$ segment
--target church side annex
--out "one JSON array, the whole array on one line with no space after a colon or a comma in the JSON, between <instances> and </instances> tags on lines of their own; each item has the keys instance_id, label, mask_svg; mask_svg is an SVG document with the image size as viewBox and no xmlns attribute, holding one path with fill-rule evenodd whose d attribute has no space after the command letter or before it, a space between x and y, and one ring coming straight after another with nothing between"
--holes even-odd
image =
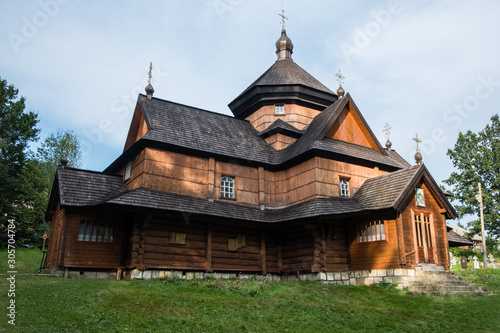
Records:
<instances>
[{"instance_id":1,"label":"church side annex","mask_svg":"<svg viewBox=\"0 0 500 333\"><path fill-rule=\"evenodd\" d=\"M101 173L60 166L57 171L46 216L51 222L51 238L45 267L73 276L96 272L116 274L120 278L162 277L173 272L178 276L201 276L205 274L272 274L279 277L309 274L324 280L340 279L355 283L368 283L369 272L376 270L410 272L424 265L432 265L448 271L449 267L446 219L455 219L456 213L423 163L419 152L412 166L392 149L389 140L384 148L371 130L350 94L344 92L339 72L339 90L333 92L292 61L293 45L284 28L276 44L277 61L228 105L235 117L224 115L153 97L154 89L149 84L144 95L139 94L123 153Z\"/></svg>"}]
</instances>

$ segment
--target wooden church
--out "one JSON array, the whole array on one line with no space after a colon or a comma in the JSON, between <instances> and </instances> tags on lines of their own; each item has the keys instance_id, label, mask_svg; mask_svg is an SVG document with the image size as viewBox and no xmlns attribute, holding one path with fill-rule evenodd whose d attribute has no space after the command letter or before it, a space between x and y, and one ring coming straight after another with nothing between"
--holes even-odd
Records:
<instances>
[{"instance_id":1,"label":"wooden church","mask_svg":"<svg viewBox=\"0 0 500 333\"><path fill-rule=\"evenodd\" d=\"M416 165L411 165L393 150L389 139L384 148L377 140L351 96L345 93L341 85L335 93L297 65L291 58L293 46L284 28L276 44L277 60L271 67L229 104L233 117L153 97L154 90L150 83L146 88L146 95L138 95L123 153L101 173L69 168L64 160L57 170L46 218L51 221L51 239L45 267L61 271L107 271L135 273L165 271L211 273L209 272L286 275L389 269L413 269L423 264L432 264L449 269L446 219L455 218L457 214L416 153Z\"/></svg>"}]
</instances>

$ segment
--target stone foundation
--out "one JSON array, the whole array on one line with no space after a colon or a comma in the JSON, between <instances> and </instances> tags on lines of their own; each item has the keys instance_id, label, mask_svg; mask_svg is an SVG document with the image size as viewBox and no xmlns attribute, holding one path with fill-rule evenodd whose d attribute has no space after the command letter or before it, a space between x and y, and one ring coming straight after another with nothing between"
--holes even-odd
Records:
<instances>
[{"instance_id":1,"label":"stone foundation","mask_svg":"<svg viewBox=\"0 0 500 333\"><path fill-rule=\"evenodd\" d=\"M380 270L368 270L341 272L326 272L299 274L299 277L295 274L271 275L272 279L276 281L315 281L340 285L376 285L383 281L396 284L401 290L415 280L415 270L407 269L382 269ZM231 279L235 278L248 279L261 276L262 275L227 273L215 273L193 272L153 270L147 270L143 271L135 269L124 273L123 279L145 279L143 280L166 278L174 278L190 280L195 279L201 279L207 277L212 277L218 279Z\"/></svg>"}]
</instances>

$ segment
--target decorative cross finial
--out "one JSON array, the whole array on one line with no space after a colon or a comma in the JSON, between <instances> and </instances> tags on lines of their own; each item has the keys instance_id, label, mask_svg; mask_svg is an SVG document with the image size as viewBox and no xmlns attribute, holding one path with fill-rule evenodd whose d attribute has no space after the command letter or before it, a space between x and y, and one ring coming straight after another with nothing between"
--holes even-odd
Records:
<instances>
[{"instance_id":1,"label":"decorative cross finial","mask_svg":"<svg viewBox=\"0 0 500 333\"><path fill-rule=\"evenodd\" d=\"M387 140L389 140L390 132L391 128L392 129L388 123L386 123L384 127L384 128L383 132L385 133Z\"/></svg>"},{"instance_id":2,"label":"decorative cross finial","mask_svg":"<svg viewBox=\"0 0 500 333\"><path fill-rule=\"evenodd\" d=\"M148 80L148 84L151 84L152 74L152 62L150 62L148 77L149 78Z\"/></svg>"},{"instance_id":3,"label":"decorative cross finial","mask_svg":"<svg viewBox=\"0 0 500 333\"><path fill-rule=\"evenodd\" d=\"M148 77L148 84L145 89L146 93L148 99L151 99L153 95L154 91L154 89L151 83L152 75L152 62L150 62Z\"/></svg>"},{"instance_id":4,"label":"decorative cross finial","mask_svg":"<svg viewBox=\"0 0 500 333\"><path fill-rule=\"evenodd\" d=\"M337 80L339 83L339 87L342 87L342 85L344 82L345 76L343 76L340 69L339 68L338 73L335 74L336 78L337 76Z\"/></svg>"},{"instance_id":5,"label":"decorative cross finial","mask_svg":"<svg viewBox=\"0 0 500 333\"><path fill-rule=\"evenodd\" d=\"M423 142L418 138L418 134L416 134L415 138L412 139L416 142L416 146L417 152L420 152L419 147L419 143Z\"/></svg>"},{"instance_id":6,"label":"decorative cross finial","mask_svg":"<svg viewBox=\"0 0 500 333\"><path fill-rule=\"evenodd\" d=\"M282 13L281 14L277 14L282 18L282 30L285 30L285 19L289 19L284 15L284 9L282 9Z\"/></svg>"}]
</instances>

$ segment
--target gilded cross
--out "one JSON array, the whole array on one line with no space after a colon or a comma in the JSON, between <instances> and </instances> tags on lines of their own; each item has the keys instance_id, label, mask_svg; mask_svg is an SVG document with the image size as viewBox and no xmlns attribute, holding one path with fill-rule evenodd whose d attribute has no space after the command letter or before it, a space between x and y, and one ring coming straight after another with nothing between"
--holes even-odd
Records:
<instances>
[{"instance_id":1,"label":"gilded cross","mask_svg":"<svg viewBox=\"0 0 500 333\"><path fill-rule=\"evenodd\" d=\"M385 133L387 140L389 140L390 132L391 128L392 129L388 123L386 123L384 127L384 128L383 132Z\"/></svg>"},{"instance_id":2,"label":"gilded cross","mask_svg":"<svg viewBox=\"0 0 500 333\"><path fill-rule=\"evenodd\" d=\"M284 15L284 9L282 9L282 13L281 14L277 14L282 18L282 29L285 30L285 19L289 19Z\"/></svg>"},{"instance_id":3,"label":"gilded cross","mask_svg":"<svg viewBox=\"0 0 500 333\"><path fill-rule=\"evenodd\" d=\"M153 69L152 64L152 62L150 62L148 77L149 77L148 82L150 84L151 84L152 74L152 67Z\"/></svg>"},{"instance_id":4,"label":"gilded cross","mask_svg":"<svg viewBox=\"0 0 500 333\"><path fill-rule=\"evenodd\" d=\"M343 81L345 78L342 74L340 69L339 68L338 73L335 74L336 78L337 76L337 80L339 83L339 87L342 87L342 85L344 81Z\"/></svg>"},{"instance_id":5,"label":"gilded cross","mask_svg":"<svg viewBox=\"0 0 500 333\"><path fill-rule=\"evenodd\" d=\"M415 138L412 139L416 142L417 148L417 152L419 152L419 143L423 142L418 138L418 134L416 134Z\"/></svg>"}]
</instances>

